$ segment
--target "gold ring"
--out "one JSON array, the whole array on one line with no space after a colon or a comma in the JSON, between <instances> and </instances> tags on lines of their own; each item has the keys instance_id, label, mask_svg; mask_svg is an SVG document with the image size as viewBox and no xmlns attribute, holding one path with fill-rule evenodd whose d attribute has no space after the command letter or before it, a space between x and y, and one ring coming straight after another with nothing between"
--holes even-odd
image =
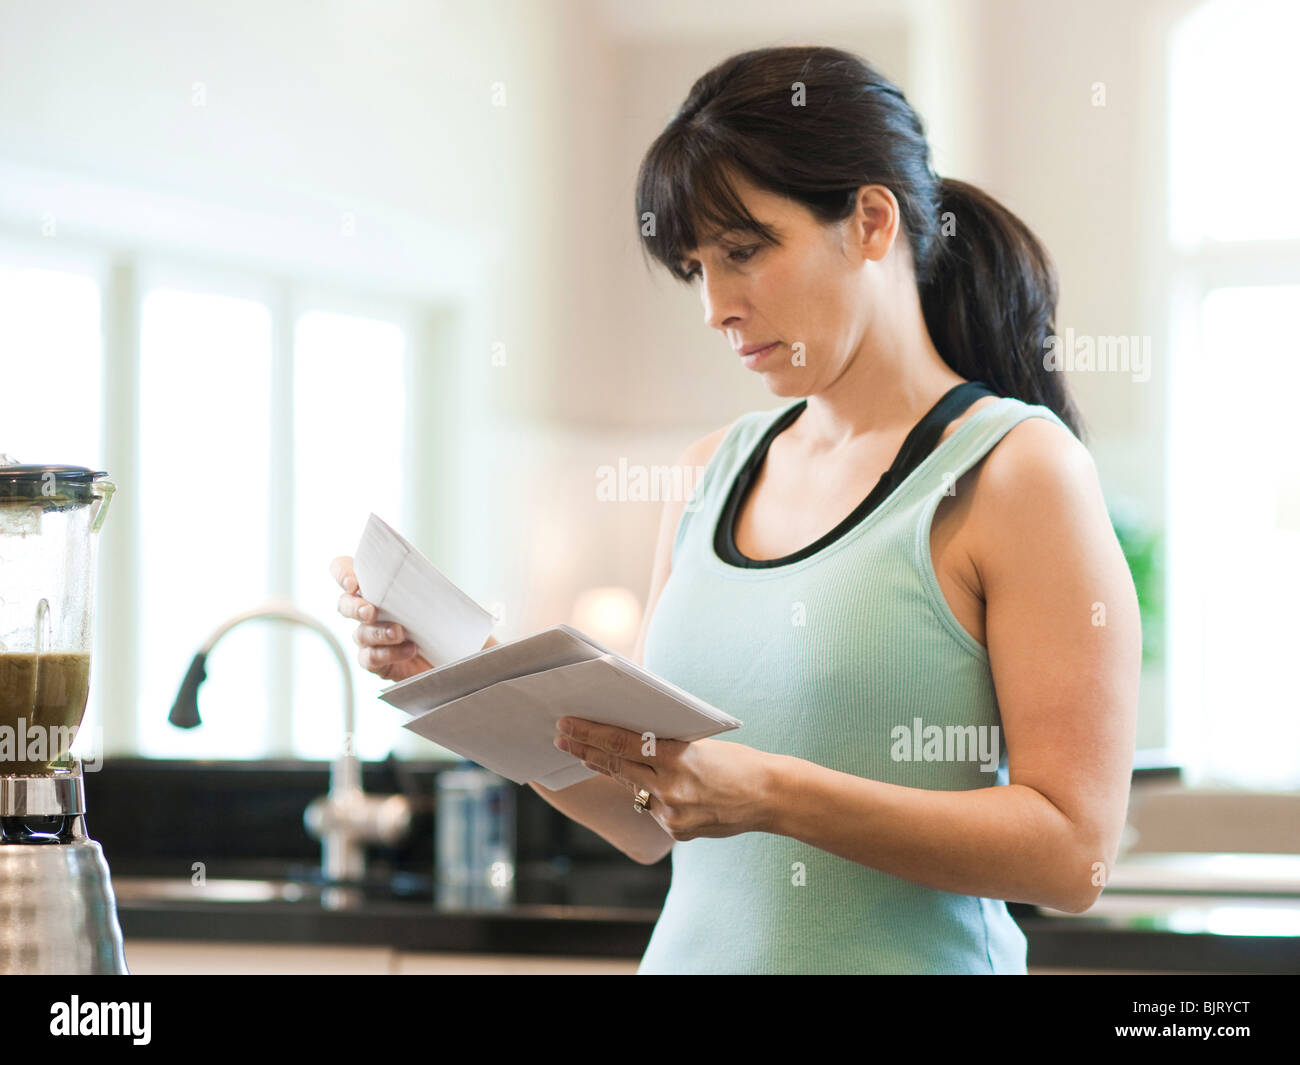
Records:
<instances>
[{"instance_id":1,"label":"gold ring","mask_svg":"<svg viewBox=\"0 0 1300 1065\"><path fill-rule=\"evenodd\" d=\"M643 812L647 808L651 795L647 789L641 788L634 799L634 810L639 813Z\"/></svg>"}]
</instances>

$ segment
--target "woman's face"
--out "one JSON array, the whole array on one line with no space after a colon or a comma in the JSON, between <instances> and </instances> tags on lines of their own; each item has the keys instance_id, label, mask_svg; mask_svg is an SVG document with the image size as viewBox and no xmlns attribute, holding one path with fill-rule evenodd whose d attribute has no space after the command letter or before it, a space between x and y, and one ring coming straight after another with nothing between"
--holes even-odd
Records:
<instances>
[{"instance_id":1,"label":"woman's face","mask_svg":"<svg viewBox=\"0 0 1300 1065\"><path fill-rule=\"evenodd\" d=\"M684 257L683 268L696 274L707 324L723 333L734 351L772 344L764 351L741 359L744 368L761 374L769 390L778 395L799 396L820 392L846 369L863 342L894 271L893 256L887 256L898 228L897 203L882 186L869 186L860 191L858 212L839 225L825 225L798 202L761 190L738 176L732 178L734 187L753 217L773 228L781 245L768 245L752 232L732 232L714 235Z\"/></svg>"}]
</instances>

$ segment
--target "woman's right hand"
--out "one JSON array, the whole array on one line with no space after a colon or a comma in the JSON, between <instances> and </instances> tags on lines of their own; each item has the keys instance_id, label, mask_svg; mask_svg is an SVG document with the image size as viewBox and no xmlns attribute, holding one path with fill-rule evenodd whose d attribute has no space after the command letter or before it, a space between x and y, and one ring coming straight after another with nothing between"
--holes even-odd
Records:
<instances>
[{"instance_id":1,"label":"woman's right hand","mask_svg":"<svg viewBox=\"0 0 1300 1065\"><path fill-rule=\"evenodd\" d=\"M375 605L357 595L359 588L351 556L342 556L333 560L329 570L344 591L338 602L338 610L343 616L360 622L352 636L359 647L358 660L363 668L386 680L397 682L433 668L418 651L401 626L395 622L373 623L377 613Z\"/></svg>"}]
</instances>

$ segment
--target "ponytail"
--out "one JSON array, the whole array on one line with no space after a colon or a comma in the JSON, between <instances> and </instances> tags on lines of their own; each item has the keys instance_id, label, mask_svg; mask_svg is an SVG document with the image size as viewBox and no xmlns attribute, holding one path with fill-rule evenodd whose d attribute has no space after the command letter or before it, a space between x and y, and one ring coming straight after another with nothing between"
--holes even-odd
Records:
<instances>
[{"instance_id":1,"label":"ponytail","mask_svg":"<svg viewBox=\"0 0 1300 1065\"><path fill-rule=\"evenodd\" d=\"M939 234L927 275L919 283L923 315L932 340L950 367L965 378L983 381L998 393L1050 408L1082 440L1082 422L1061 373L1045 368L1046 339L1055 333L1054 319L1058 292L1056 272L1047 253L1028 227L995 199L971 184L945 177L940 182Z\"/></svg>"}]
</instances>

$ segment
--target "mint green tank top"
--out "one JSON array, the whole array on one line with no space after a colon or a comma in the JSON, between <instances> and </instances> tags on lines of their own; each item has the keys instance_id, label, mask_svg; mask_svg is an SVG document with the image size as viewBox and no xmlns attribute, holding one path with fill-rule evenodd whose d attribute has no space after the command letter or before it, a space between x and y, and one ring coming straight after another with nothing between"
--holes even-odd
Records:
<instances>
[{"instance_id":1,"label":"mint green tank top","mask_svg":"<svg viewBox=\"0 0 1300 1065\"><path fill-rule=\"evenodd\" d=\"M713 546L717 527L736 477L767 431L796 405L742 415L713 454L684 510L673 545L671 571L650 621L644 655L646 668L742 720L743 727L714 737L868 778L915 788L965 790L1007 784L1007 763L988 651L958 623L941 593L930 553L930 525L942 496L1019 421L1037 416L1063 423L1049 408L1006 396L971 414L854 526L810 556L772 567L748 568L725 562ZM752 832L721 839L702 838L674 843L670 888L638 973L665 973L1026 973L1026 939L1002 901L934 890L777 834Z\"/></svg>"}]
</instances>

